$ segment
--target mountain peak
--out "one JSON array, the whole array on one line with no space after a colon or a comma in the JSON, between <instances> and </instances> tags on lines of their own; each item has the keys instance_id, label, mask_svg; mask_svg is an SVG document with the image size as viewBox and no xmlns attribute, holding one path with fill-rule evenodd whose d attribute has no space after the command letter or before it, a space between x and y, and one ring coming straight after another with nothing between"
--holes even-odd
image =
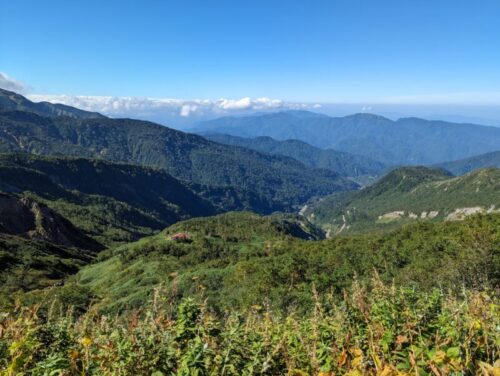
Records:
<instances>
[{"instance_id":1,"label":"mountain peak","mask_svg":"<svg viewBox=\"0 0 500 376\"><path fill-rule=\"evenodd\" d=\"M21 95L14 92L3 89L0 88L0 111L25 111L34 113L38 115L51 117L60 116L64 116L74 118L80 118L84 119L95 118L106 118L105 116L99 113L82 110L77 108L61 104L55 104L47 102L33 102Z\"/></svg>"},{"instance_id":2,"label":"mountain peak","mask_svg":"<svg viewBox=\"0 0 500 376\"><path fill-rule=\"evenodd\" d=\"M396 190L405 192L409 191L418 185L425 182L441 180L449 178L453 175L446 170L439 168L432 168L421 166L414 166L410 167L402 167L396 168L391 171L370 188L369 189L372 193L380 191L382 192L390 190Z\"/></svg>"},{"instance_id":3,"label":"mountain peak","mask_svg":"<svg viewBox=\"0 0 500 376\"><path fill-rule=\"evenodd\" d=\"M356 113L342 117L345 119L356 119L363 120L378 121L382 120L384 121L388 121L392 122L392 120L383 116L371 113L368 113L363 112L359 113Z\"/></svg>"}]
</instances>

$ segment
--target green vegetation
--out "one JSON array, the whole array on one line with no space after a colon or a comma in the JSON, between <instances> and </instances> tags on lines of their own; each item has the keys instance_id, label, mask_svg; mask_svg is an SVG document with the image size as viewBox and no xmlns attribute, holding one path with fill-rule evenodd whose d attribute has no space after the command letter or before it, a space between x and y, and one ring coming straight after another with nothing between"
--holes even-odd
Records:
<instances>
[{"instance_id":1,"label":"green vegetation","mask_svg":"<svg viewBox=\"0 0 500 376\"><path fill-rule=\"evenodd\" d=\"M66 284L70 291L74 286L88 292L88 299L94 299L96 309L112 312L141 307L148 300L155 286L162 285L174 302L186 297L206 299L208 305L218 312L228 309L246 309L255 304L266 302L274 311L285 312L292 309L302 312L312 308L311 289L314 285L318 292L339 294L348 287L356 276L361 280L368 278L376 270L383 281L403 286L414 284L427 291L437 286L459 290L462 286L482 288L489 286L498 286L500 218L499 214L470 218L463 222L421 223L403 227L390 233L335 238L321 241L309 241L291 236L297 227L292 221L286 224L274 217L261 217L248 213L230 213L204 219L195 219L177 223L158 235L100 253L98 262L84 268ZM190 242L175 242L171 236L180 232L189 234ZM61 299L66 300L61 290Z\"/></svg>"},{"instance_id":2,"label":"green vegetation","mask_svg":"<svg viewBox=\"0 0 500 376\"><path fill-rule=\"evenodd\" d=\"M445 171L419 167L408 167L394 170L371 186L356 192L327 196L309 205L304 213L310 221L329 231L331 235L367 231L389 229L417 221L437 221L463 219L467 215L479 212L496 211L500 208L500 170L496 169L478 170L460 177L451 177Z\"/></svg>"},{"instance_id":3,"label":"green vegetation","mask_svg":"<svg viewBox=\"0 0 500 376\"><path fill-rule=\"evenodd\" d=\"M92 261L103 246L87 236L64 217L45 206L31 199L18 197L1 193L0 198L0 306L7 306L12 303L18 293L49 287L58 284L62 284L66 277L77 272L84 265Z\"/></svg>"},{"instance_id":4,"label":"green vegetation","mask_svg":"<svg viewBox=\"0 0 500 376\"><path fill-rule=\"evenodd\" d=\"M353 177L360 179L370 179L382 173L385 167L382 163L372 160L370 158L329 149L321 149L298 140L292 140L278 141L270 137L245 138L221 134L209 134L203 136L211 140L224 144L244 147L266 153L291 157L312 168L320 168L334 171L344 176Z\"/></svg>"},{"instance_id":5,"label":"green vegetation","mask_svg":"<svg viewBox=\"0 0 500 376\"><path fill-rule=\"evenodd\" d=\"M71 312L59 311L54 303L46 313L36 307L5 314L0 317L0 370L3 375L58 375L62 374L95 375L289 375L302 376L307 375L330 376L341 374L354 376L369 375L400 376L409 375L497 375L500 368L498 361L499 350L500 302L491 294L463 290L458 297L437 289L426 293L411 287L402 288L385 285L376 277L368 284L356 283L344 293L341 299L319 294L313 289L309 293L315 306L304 315L292 313L285 317L276 314L266 306L255 306L244 312L229 311L222 317L215 316L206 306L186 298L174 309L168 295L157 289L147 307L123 316L101 316L92 311L76 319Z\"/></svg>"},{"instance_id":6,"label":"green vegetation","mask_svg":"<svg viewBox=\"0 0 500 376\"><path fill-rule=\"evenodd\" d=\"M30 240L17 236L0 234L0 307L11 306L17 293L50 287L62 283L69 275L74 274L84 265L92 261L96 257L96 252L71 247L67 247L40 240Z\"/></svg>"},{"instance_id":7,"label":"green vegetation","mask_svg":"<svg viewBox=\"0 0 500 376\"><path fill-rule=\"evenodd\" d=\"M99 241L108 245L120 242L137 240L141 236L150 235L177 221L195 216L204 216L214 214L218 210L206 200L198 196L194 192L162 170L138 166L113 163L97 160L45 157L24 154L12 155L0 155L0 190L29 196L47 205L70 220L74 224Z\"/></svg>"},{"instance_id":8,"label":"green vegetation","mask_svg":"<svg viewBox=\"0 0 500 376\"><path fill-rule=\"evenodd\" d=\"M341 168L359 178L376 166L362 158L346 163L348 155L316 149L296 141L278 142L268 138L251 141L270 153L289 155L301 160L220 144L150 123L125 119L109 119L97 114L49 104L35 104L15 94L0 91L0 150L11 154L0 154L0 375L290 375L395 375L498 375L500 370L500 303L498 294L500 283L500 169L479 170L456 178L444 170L419 167L397 168L373 185L356 192L336 192L356 188L356 184L332 171L307 167ZM394 122L367 114L339 119L303 112L272 116L292 116L297 127L312 122L311 130L354 130L374 144L366 145L361 139L339 138L340 145L366 147L365 152L379 151ZM422 156L406 144L390 152L382 151L387 159L402 152L414 161ZM307 200L309 204L300 211L307 216L280 213L266 216L234 210L250 209L262 213L296 209ZM422 133L410 133L418 119L402 119L396 125L417 138L428 131L425 124L420 124ZM471 136L470 148L487 147L497 134L481 129L492 136L482 143ZM465 125L458 130L463 137L478 130ZM433 132L449 132L447 124L439 124ZM369 131L376 124L382 139ZM427 145L433 157L438 144ZM340 235L325 239L327 233Z\"/></svg>"},{"instance_id":9,"label":"green vegetation","mask_svg":"<svg viewBox=\"0 0 500 376\"><path fill-rule=\"evenodd\" d=\"M103 250L103 246L86 235L69 221L58 213L52 210L46 206L26 197L20 198L16 196L0 193L0 233L20 236L29 239L42 240L67 247L72 247L94 251Z\"/></svg>"},{"instance_id":10,"label":"green vegetation","mask_svg":"<svg viewBox=\"0 0 500 376\"><path fill-rule=\"evenodd\" d=\"M65 156L105 159L109 161L131 163L164 169L167 173L177 178L194 184L212 187L216 190L222 188L241 196L241 202L250 206L242 208L261 213L271 213L275 211L289 211L313 197L325 195L341 190L356 189L359 185L331 171L308 168L292 158L264 154L251 150L214 143L196 135L184 133L153 123L129 119L50 117L39 116L32 112L16 111L0 111L0 152L9 153L28 153L40 155Z\"/></svg>"},{"instance_id":11,"label":"green vegetation","mask_svg":"<svg viewBox=\"0 0 500 376\"><path fill-rule=\"evenodd\" d=\"M305 111L287 111L285 112L239 117L226 117L200 123L194 130L201 134L216 133L249 138L267 136L277 140L299 140L321 149L332 149L358 155L362 155L390 166L401 165L432 164L461 159L498 150L500 143L500 128L470 124L458 124L441 121L432 121L416 118L403 118L396 121L377 115L363 113L342 117L333 117Z\"/></svg>"}]
</instances>

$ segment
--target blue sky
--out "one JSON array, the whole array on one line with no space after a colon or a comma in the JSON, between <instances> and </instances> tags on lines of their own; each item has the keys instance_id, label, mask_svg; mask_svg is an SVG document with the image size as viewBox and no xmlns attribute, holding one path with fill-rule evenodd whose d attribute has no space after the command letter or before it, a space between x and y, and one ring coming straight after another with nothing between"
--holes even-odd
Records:
<instances>
[{"instance_id":1,"label":"blue sky","mask_svg":"<svg viewBox=\"0 0 500 376\"><path fill-rule=\"evenodd\" d=\"M117 1L19 0L0 2L0 71L25 85L30 93L100 96L121 96L168 98L214 98L270 97L295 102L446 104L500 105L500 1L496 0L408 0L282 1L270 0L234 1L207 0L151 1Z\"/></svg>"}]
</instances>

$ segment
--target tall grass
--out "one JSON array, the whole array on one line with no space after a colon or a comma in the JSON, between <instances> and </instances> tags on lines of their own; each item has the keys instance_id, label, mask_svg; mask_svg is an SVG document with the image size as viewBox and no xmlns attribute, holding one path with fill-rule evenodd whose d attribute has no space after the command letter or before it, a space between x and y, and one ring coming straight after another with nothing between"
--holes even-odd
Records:
<instances>
[{"instance_id":1,"label":"tall grass","mask_svg":"<svg viewBox=\"0 0 500 376\"><path fill-rule=\"evenodd\" d=\"M300 316L291 312L285 316L274 315L266 306L254 306L246 312L228 312L222 317L217 317L202 303L187 298L174 308L161 289L156 290L153 299L144 310L113 316L98 315L91 309L79 317L70 310L64 310L55 303L48 307L19 307L13 312L0 316L0 375L285 375L500 375L500 307L498 297L493 293L464 290L459 296L438 289L425 293L414 288L385 285L375 276L369 284L363 285L357 282L340 298L328 295L320 296L313 290L315 306L308 314Z\"/></svg>"}]
</instances>

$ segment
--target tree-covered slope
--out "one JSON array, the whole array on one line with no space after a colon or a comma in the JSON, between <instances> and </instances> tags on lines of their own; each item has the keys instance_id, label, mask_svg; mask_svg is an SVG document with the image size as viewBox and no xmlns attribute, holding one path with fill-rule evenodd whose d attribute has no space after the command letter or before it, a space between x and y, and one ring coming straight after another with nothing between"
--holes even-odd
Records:
<instances>
[{"instance_id":1,"label":"tree-covered slope","mask_svg":"<svg viewBox=\"0 0 500 376\"><path fill-rule=\"evenodd\" d=\"M308 167L326 169L334 171L344 176L352 177L375 176L383 172L385 166L381 163L360 155L355 155L330 149L321 149L298 140L291 140L279 141L267 136L252 138L246 138L217 133L204 135L204 137L216 142L224 144L244 147L266 153L291 157L299 161Z\"/></svg>"},{"instance_id":2,"label":"tree-covered slope","mask_svg":"<svg viewBox=\"0 0 500 376\"><path fill-rule=\"evenodd\" d=\"M477 170L464 176L452 177L443 170L433 169L422 167L407 167L393 170L373 185L351 194L336 194L325 197L310 205L304 210L304 214L313 222L328 230L330 235L340 233L389 228L409 222L420 221L437 221L462 219L468 215L480 212L491 212L500 210L500 170L496 169Z\"/></svg>"},{"instance_id":3,"label":"tree-covered slope","mask_svg":"<svg viewBox=\"0 0 500 376\"><path fill-rule=\"evenodd\" d=\"M449 171L455 175L462 175L477 169L492 168L500 168L500 151L496 151L494 152L488 153L464 159L442 163L437 166L445 169Z\"/></svg>"},{"instance_id":4,"label":"tree-covered slope","mask_svg":"<svg viewBox=\"0 0 500 376\"><path fill-rule=\"evenodd\" d=\"M0 190L35 197L57 211L88 232L88 234L106 244L111 244L117 241L130 241L159 230L182 219L213 214L219 210L208 201L200 197L179 181L160 169L79 158L64 158L46 157L24 154L0 154Z\"/></svg>"},{"instance_id":5,"label":"tree-covered slope","mask_svg":"<svg viewBox=\"0 0 500 376\"><path fill-rule=\"evenodd\" d=\"M227 213L216 217L190 220L176 224L157 235L101 253L99 261L82 269L64 289L85 291L86 299L94 299L98 307L105 310L120 310L139 307L149 300L155 286L161 285L165 291L161 296L173 303L183 297L197 297L207 300L209 307L217 311L242 309L266 302L274 309L283 310L293 309L300 310L311 308L313 303L312 286L319 292L340 294L343 288L348 288L356 276L360 281L370 277L375 270L383 280L406 286L412 282L425 290L438 285L454 288L464 284L468 286L495 286L499 281L498 269L499 214L470 218L465 221L437 223L416 223L386 234L375 234L341 237L319 241L307 241L289 235L288 226L284 226L274 217L261 217L248 213ZM179 233L187 234L187 241L176 241L173 236Z\"/></svg>"},{"instance_id":6,"label":"tree-covered slope","mask_svg":"<svg viewBox=\"0 0 500 376\"><path fill-rule=\"evenodd\" d=\"M231 188L252 199L246 201L261 204L247 208L254 211L268 213L277 210L289 210L294 206L302 203L311 197L325 195L336 191L357 188L356 184L331 171L312 169L291 158L264 154L251 150L214 143L199 136L176 131L163 126L147 122L127 119L76 119L65 117L42 117L30 112L16 111L0 112L0 152L22 152L35 154L75 156L106 159L114 161L134 163L162 168L175 177L205 186Z\"/></svg>"},{"instance_id":7,"label":"tree-covered slope","mask_svg":"<svg viewBox=\"0 0 500 376\"><path fill-rule=\"evenodd\" d=\"M25 237L0 233L0 306L11 305L16 296L13 294L49 287L60 284L69 276L76 273L80 268L94 260L97 252L59 245L47 241L26 239Z\"/></svg>"},{"instance_id":8,"label":"tree-covered slope","mask_svg":"<svg viewBox=\"0 0 500 376\"><path fill-rule=\"evenodd\" d=\"M214 132L243 137L269 136L277 140L297 139L317 147L337 150L365 156L389 165L432 164L469 157L497 150L500 144L500 128L468 124L461 124L438 121L432 121L416 118L406 118L395 121L380 116L369 114L357 114L344 117L332 117L316 114L305 116L303 112L288 111L277 113L243 117L227 117L200 123L194 130L200 133Z\"/></svg>"},{"instance_id":9,"label":"tree-covered slope","mask_svg":"<svg viewBox=\"0 0 500 376\"><path fill-rule=\"evenodd\" d=\"M0 193L0 233L19 236L27 239L40 240L67 247L71 247L95 251L102 250L103 246L83 233L80 229L76 228L72 223L58 213L46 206L26 197L20 197L4 193Z\"/></svg>"},{"instance_id":10,"label":"tree-covered slope","mask_svg":"<svg viewBox=\"0 0 500 376\"><path fill-rule=\"evenodd\" d=\"M12 302L14 293L53 286L60 283L68 276L77 272L80 267L92 261L100 250L105 249L102 245L89 237L66 218L48 207L30 198L0 193L0 305Z\"/></svg>"},{"instance_id":11,"label":"tree-covered slope","mask_svg":"<svg viewBox=\"0 0 500 376\"><path fill-rule=\"evenodd\" d=\"M35 103L16 93L9 91L0 88L0 111L13 110L32 112L42 116L64 116L74 118L104 118L105 116L95 112L91 112L82 110L61 104L54 104L47 102L41 102Z\"/></svg>"}]
</instances>

